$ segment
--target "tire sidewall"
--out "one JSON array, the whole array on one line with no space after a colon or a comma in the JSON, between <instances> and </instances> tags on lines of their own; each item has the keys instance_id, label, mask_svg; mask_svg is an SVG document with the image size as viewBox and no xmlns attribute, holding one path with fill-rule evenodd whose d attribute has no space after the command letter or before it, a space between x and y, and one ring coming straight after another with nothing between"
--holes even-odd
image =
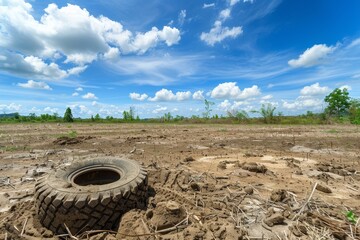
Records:
<instances>
[{"instance_id":1,"label":"tire sidewall","mask_svg":"<svg viewBox=\"0 0 360 240\"><path fill-rule=\"evenodd\" d=\"M108 158L94 159L89 159L74 163L49 175L46 180L48 186L60 192L68 194L95 193L107 191L125 187L135 180L139 175L141 170L137 162L131 160L118 158L106 157ZM74 183L73 178L75 173L81 171L91 168L95 169L96 167L101 168L112 169L120 174L120 179L111 183L102 185L97 185L81 186Z\"/></svg>"}]
</instances>

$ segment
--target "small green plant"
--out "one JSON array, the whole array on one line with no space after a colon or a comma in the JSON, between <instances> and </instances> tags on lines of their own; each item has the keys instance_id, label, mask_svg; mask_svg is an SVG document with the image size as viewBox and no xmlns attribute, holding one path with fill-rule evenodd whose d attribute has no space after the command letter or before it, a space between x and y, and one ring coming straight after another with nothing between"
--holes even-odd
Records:
<instances>
[{"instance_id":1,"label":"small green plant","mask_svg":"<svg viewBox=\"0 0 360 240\"><path fill-rule=\"evenodd\" d=\"M0 146L0 152L12 152L20 150L27 150L28 148L24 146Z\"/></svg>"},{"instance_id":2,"label":"small green plant","mask_svg":"<svg viewBox=\"0 0 360 240\"><path fill-rule=\"evenodd\" d=\"M346 212L345 213L346 217L348 221L354 224L356 224L358 219L358 218L355 213L351 210L350 210Z\"/></svg>"},{"instance_id":3,"label":"small green plant","mask_svg":"<svg viewBox=\"0 0 360 240\"><path fill-rule=\"evenodd\" d=\"M263 104L260 110L253 110L249 112L255 113L259 113L263 118L264 123L268 124L269 123L274 123L275 118L274 115L276 108L276 107L269 103L267 105Z\"/></svg>"},{"instance_id":4,"label":"small green plant","mask_svg":"<svg viewBox=\"0 0 360 240\"><path fill-rule=\"evenodd\" d=\"M205 113L204 111L203 116L205 119L209 119L210 117L210 115L212 111L212 106L216 104L215 103L207 100L207 99L204 100L205 108Z\"/></svg>"},{"instance_id":5,"label":"small green plant","mask_svg":"<svg viewBox=\"0 0 360 240\"><path fill-rule=\"evenodd\" d=\"M331 129L326 131L328 133L339 133L339 131L335 129Z\"/></svg>"},{"instance_id":6,"label":"small green plant","mask_svg":"<svg viewBox=\"0 0 360 240\"><path fill-rule=\"evenodd\" d=\"M73 130L69 132L68 135L69 138L76 138L77 136L77 132Z\"/></svg>"}]
</instances>

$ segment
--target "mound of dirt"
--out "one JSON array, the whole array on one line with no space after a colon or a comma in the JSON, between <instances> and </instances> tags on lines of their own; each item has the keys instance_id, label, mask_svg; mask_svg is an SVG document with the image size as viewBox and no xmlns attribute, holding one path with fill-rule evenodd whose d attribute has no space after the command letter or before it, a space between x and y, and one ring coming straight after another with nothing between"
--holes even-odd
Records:
<instances>
[{"instance_id":1,"label":"mound of dirt","mask_svg":"<svg viewBox=\"0 0 360 240\"><path fill-rule=\"evenodd\" d=\"M157 230L157 231L166 229L170 229L175 226L181 224L182 221L186 220L187 215L186 212L185 208L178 203L174 201L171 200L167 202L160 202L157 204L155 209L151 210L148 211L146 215L150 227Z\"/></svg>"},{"instance_id":2,"label":"mound of dirt","mask_svg":"<svg viewBox=\"0 0 360 240\"><path fill-rule=\"evenodd\" d=\"M89 136L71 137L65 136L64 136L57 138L53 143L57 145L72 145L81 143L86 140L92 139L95 137Z\"/></svg>"},{"instance_id":3,"label":"mound of dirt","mask_svg":"<svg viewBox=\"0 0 360 240\"><path fill-rule=\"evenodd\" d=\"M263 165L252 162L248 162L250 163L244 163L241 167L243 168L241 169L247 170L251 172L260 173L266 173L268 169Z\"/></svg>"}]
</instances>

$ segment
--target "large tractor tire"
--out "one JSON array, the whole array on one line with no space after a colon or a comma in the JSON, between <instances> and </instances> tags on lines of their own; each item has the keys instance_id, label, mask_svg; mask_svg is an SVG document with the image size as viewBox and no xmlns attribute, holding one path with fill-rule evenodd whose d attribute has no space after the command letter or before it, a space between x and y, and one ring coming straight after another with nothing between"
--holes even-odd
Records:
<instances>
[{"instance_id":1,"label":"large tractor tire","mask_svg":"<svg viewBox=\"0 0 360 240\"><path fill-rule=\"evenodd\" d=\"M120 217L126 212L132 209L137 208L142 209L146 207L147 193L147 172L135 161L116 158L105 157L105 158L86 160L75 163L62 169L59 169L37 182L35 186L35 202L39 220L42 225L57 234L67 233L65 225L69 228L70 232L75 235L88 230L115 229L118 225Z\"/></svg>"}]
</instances>

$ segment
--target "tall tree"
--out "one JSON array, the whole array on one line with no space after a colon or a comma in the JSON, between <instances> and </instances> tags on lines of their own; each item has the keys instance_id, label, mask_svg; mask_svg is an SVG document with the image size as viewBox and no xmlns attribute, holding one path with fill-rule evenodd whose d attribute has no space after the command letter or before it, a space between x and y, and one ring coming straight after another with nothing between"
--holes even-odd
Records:
<instances>
[{"instance_id":1,"label":"tall tree","mask_svg":"<svg viewBox=\"0 0 360 240\"><path fill-rule=\"evenodd\" d=\"M325 97L324 101L328 103L328 107L324 110L331 115L340 116L345 114L348 113L350 105L350 99L348 90L345 88L342 89L336 88L330 94Z\"/></svg>"},{"instance_id":2,"label":"tall tree","mask_svg":"<svg viewBox=\"0 0 360 240\"><path fill-rule=\"evenodd\" d=\"M71 107L68 107L65 112L64 117L64 121L67 122L72 122L74 121L73 118L72 112L70 108Z\"/></svg>"}]
</instances>

